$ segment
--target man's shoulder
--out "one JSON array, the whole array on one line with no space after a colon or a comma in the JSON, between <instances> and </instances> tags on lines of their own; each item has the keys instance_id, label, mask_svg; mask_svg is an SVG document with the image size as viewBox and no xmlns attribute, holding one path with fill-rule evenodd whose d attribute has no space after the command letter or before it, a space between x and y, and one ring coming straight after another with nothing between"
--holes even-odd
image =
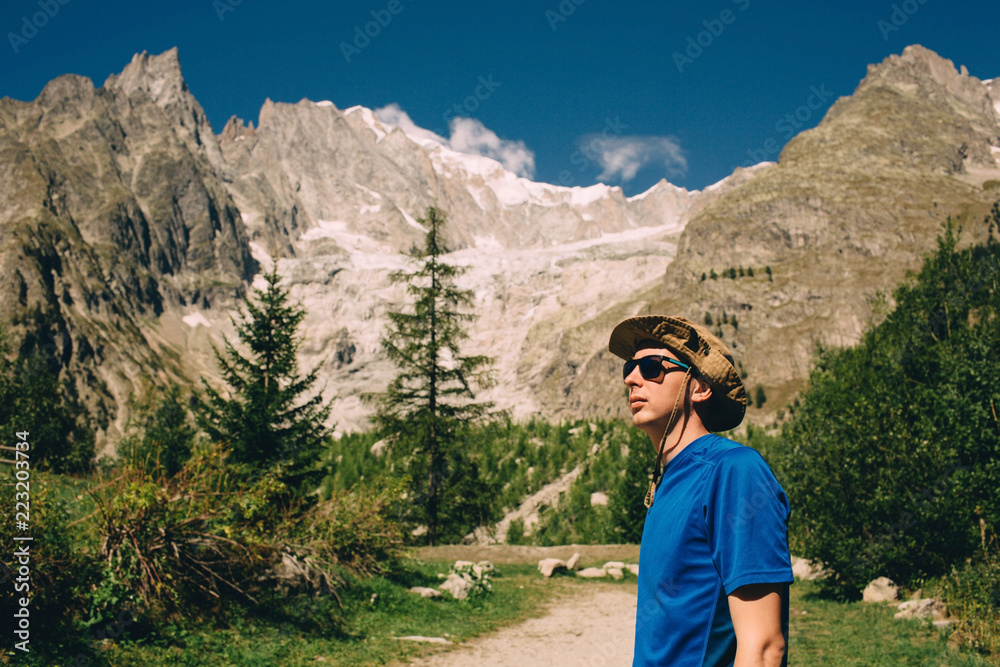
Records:
<instances>
[{"instance_id":1,"label":"man's shoulder","mask_svg":"<svg viewBox=\"0 0 1000 667\"><path fill-rule=\"evenodd\" d=\"M716 434L710 434L696 441L699 446L693 453L703 466L710 470L710 478L737 476L761 477L774 478L773 471L760 453L753 448Z\"/></svg>"},{"instance_id":2,"label":"man's shoulder","mask_svg":"<svg viewBox=\"0 0 1000 667\"><path fill-rule=\"evenodd\" d=\"M709 434L703 436L693 443L693 453L704 461L710 463L738 464L742 462L764 461L758 451L752 448L718 434Z\"/></svg>"}]
</instances>

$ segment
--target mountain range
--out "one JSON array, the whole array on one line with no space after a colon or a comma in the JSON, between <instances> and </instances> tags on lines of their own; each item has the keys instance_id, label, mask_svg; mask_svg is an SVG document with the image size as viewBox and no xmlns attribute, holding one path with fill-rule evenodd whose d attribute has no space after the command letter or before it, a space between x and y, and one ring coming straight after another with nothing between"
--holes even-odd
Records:
<instances>
[{"instance_id":1,"label":"mountain range","mask_svg":"<svg viewBox=\"0 0 1000 667\"><path fill-rule=\"evenodd\" d=\"M459 284L474 291L476 320L469 328L468 352L494 356L498 385L485 394L516 418L626 415L616 362L606 350L608 332L618 319L638 313L670 312L707 322L732 346L749 387L765 387L769 403L750 411L751 421L774 422L777 408L802 390L816 345L850 345L885 308L883 296L921 260L949 215L963 223L967 242L985 236L982 216L1000 195L1000 119L991 81L980 81L927 49L915 45L871 68L852 96L839 99L818 126L791 139L777 161L740 170L703 191L689 191L664 181L632 198L607 185L571 188L529 181L488 157L460 152L433 134L360 106L342 110L326 102L264 103L255 125L233 117L218 136L184 82L176 49L154 56L142 53L98 89L84 76L55 78L32 103L0 99L0 315L21 354L39 350L56 358L89 409L107 452L125 424L128 396L168 382L218 381L212 347L235 333L231 320L242 294L274 265L305 313L300 366L317 367L338 430L364 429L369 413L359 394L382 389L395 372L378 346L390 311L406 308L405 287L390 282L388 274L408 266L404 252L423 240L422 214L433 204L448 213L448 261L469 267Z\"/></svg>"}]
</instances>

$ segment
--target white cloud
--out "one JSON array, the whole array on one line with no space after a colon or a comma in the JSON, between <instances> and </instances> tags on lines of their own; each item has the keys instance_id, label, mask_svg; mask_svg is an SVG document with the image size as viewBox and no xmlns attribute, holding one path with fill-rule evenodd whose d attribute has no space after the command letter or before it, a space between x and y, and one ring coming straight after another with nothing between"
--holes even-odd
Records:
<instances>
[{"instance_id":1,"label":"white cloud","mask_svg":"<svg viewBox=\"0 0 1000 667\"><path fill-rule=\"evenodd\" d=\"M451 148L460 152L489 157L498 161L508 170L527 178L533 178L535 171L534 153L521 141L503 140L476 119L456 117L449 122Z\"/></svg>"},{"instance_id":2,"label":"white cloud","mask_svg":"<svg viewBox=\"0 0 1000 667\"><path fill-rule=\"evenodd\" d=\"M400 128L408 136L422 142L431 141L448 146L448 140L433 132L417 126L405 111L396 103L392 103L384 107L374 110L375 116L384 124Z\"/></svg>"},{"instance_id":3,"label":"white cloud","mask_svg":"<svg viewBox=\"0 0 1000 667\"><path fill-rule=\"evenodd\" d=\"M596 160L603 170L597 177L598 181L616 180L624 183L633 179L640 170L648 166L662 166L668 176L674 177L686 174L688 167L686 157L676 138L672 136L616 136L608 137L598 134L585 137L580 140L580 149L587 158Z\"/></svg>"},{"instance_id":4,"label":"white cloud","mask_svg":"<svg viewBox=\"0 0 1000 667\"><path fill-rule=\"evenodd\" d=\"M488 157L500 162L504 168L526 178L533 178L535 171L534 153L520 140L514 141L502 139L494 132L486 127L479 120L462 117L453 117L449 124L450 140L418 126L396 102L373 111L377 118L384 124L401 128L407 135L422 144L432 141L463 153Z\"/></svg>"}]
</instances>

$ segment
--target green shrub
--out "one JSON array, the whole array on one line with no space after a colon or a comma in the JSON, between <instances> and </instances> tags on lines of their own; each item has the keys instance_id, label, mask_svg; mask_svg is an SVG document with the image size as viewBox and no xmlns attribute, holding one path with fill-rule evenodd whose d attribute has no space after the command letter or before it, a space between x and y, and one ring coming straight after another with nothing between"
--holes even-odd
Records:
<instances>
[{"instance_id":1,"label":"green shrub","mask_svg":"<svg viewBox=\"0 0 1000 667\"><path fill-rule=\"evenodd\" d=\"M405 537L400 524L395 518L400 511L405 480L397 478L388 483L358 486L350 491L335 493L331 498L312 507L288 526L284 539L300 554L308 557L329 571L343 568L356 575L374 576L387 574L394 569L401 555Z\"/></svg>"},{"instance_id":2,"label":"green shrub","mask_svg":"<svg viewBox=\"0 0 1000 667\"><path fill-rule=\"evenodd\" d=\"M0 432L9 433L29 431L32 442L46 443L44 447L32 452L32 469L45 469L57 472L80 472L90 470L94 455L94 431L88 424L85 410L79 401L72 383L59 381L60 363L49 349L41 345L36 334L31 334L21 343L22 351L14 360L8 359L10 347L5 329L0 325ZM33 351L24 353L26 347ZM45 318L36 314L36 318Z\"/></svg>"},{"instance_id":3,"label":"green shrub","mask_svg":"<svg viewBox=\"0 0 1000 667\"><path fill-rule=\"evenodd\" d=\"M29 598L30 649L46 651L70 644L81 634L81 623L85 620L86 597L97 576L97 563L92 554L79 549L77 529L71 527L65 503L56 497L57 476L32 471L28 483L29 495L29 530L17 529L14 503L23 500L24 486L16 487L13 482L0 485L0 503L9 510L0 514L0 538L8 549L0 567L0 613L6 619L13 619L20 598ZM19 563L18 550L27 550L27 563ZM30 536L32 541L14 541L15 536ZM16 640L8 636L8 648ZM7 472L13 479L13 471L6 467ZM14 624L8 620L8 627Z\"/></svg>"},{"instance_id":4,"label":"green shrub","mask_svg":"<svg viewBox=\"0 0 1000 667\"><path fill-rule=\"evenodd\" d=\"M941 594L952 616L957 617L956 635L963 645L984 654L1000 654L1000 550L995 548L990 552L985 551L975 560L956 568L947 576L942 579Z\"/></svg>"},{"instance_id":5,"label":"green shrub","mask_svg":"<svg viewBox=\"0 0 1000 667\"><path fill-rule=\"evenodd\" d=\"M821 561L835 574L827 583L841 595L854 598L872 578L885 575L900 583L918 585L922 579L944 574L974 555L983 535L995 535L1000 513L1000 427L995 414L1000 401L1000 325L1000 245L993 242L957 251L958 236L950 224L918 275L895 291L896 309L881 323L866 332L857 348L821 351L810 377L810 386L783 433L783 452L776 458L793 510L790 532L793 552Z\"/></svg>"},{"instance_id":6,"label":"green shrub","mask_svg":"<svg viewBox=\"0 0 1000 667\"><path fill-rule=\"evenodd\" d=\"M521 519L517 519L510 522L506 537L507 544L514 545L518 545L525 544L525 534L524 521Z\"/></svg>"},{"instance_id":7,"label":"green shrub","mask_svg":"<svg viewBox=\"0 0 1000 667\"><path fill-rule=\"evenodd\" d=\"M191 424L180 388L174 383L161 394L152 393L143 400L133 404L133 414L126 428L126 435L119 444L118 452L132 464L143 468L150 472L161 466L167 475L175 475L191 455L196 432Z\"/></svg>"},{"instance_id":8,"label":"green shrub","mask_svg":"<svg viewBox=\"0 0 1000 667\"><path fill-rule=\"evenodd\" d=\"M767 398L765 390L762 385L757 385L754 395L754 403L758 408L762 408L766 402Z\"/></svg>"},{"instance_id":9,"label":"green shrub","mask_svg":"<svg viewBox=\"0 0 1000 667\"><path fill-rule=\"evenodd\" d=\"M494 566L486 560L477 564L467 563L461 564L457 563L450 566L450 573L457 575L472 585L468 592L469 598L485 597L493 593L493 579L496 573Z\"/></svg>"},{"instance_id":10,"label":"green shrub","mask_svg":"<svg viewBox=\"0 0 1000 667\"><path fill-rule=\"evenodd\" d=\"M540 513L540 524L531 537L532 542L540 545L626 543L638 543L641 537L646 511L643 500L648 489L655 454L647 436L624 421L598 422L607 431L601 436L599 451L584 461L582 474L571 485L568 493L561 495L558 505ZM608 497L607 505L591 505L591 499L593 492L605 492Z\"/></svg>"},{"instance_id":11,"label":"green shrub","mask_svg":"<svg viewBox=\"0 0 1000 667\"><path fill-rule=\"evenodd\" d=\"M252 600L257 576L275 549L266 539L254 540L253 521L243 516L240 507L256 495L238 484L239 476L225 465L226 451L214 445L196 454L173 477L167 477L159 467L150 472L141 467L126 464L116 471L115 476L94 489L91 495L98 509L94 521L101 545L100 555L108 567L106 577L118 583L157 615L161 612L184 614L192 610L206 609L225 599Z\"/></svg>"}]
</instances>

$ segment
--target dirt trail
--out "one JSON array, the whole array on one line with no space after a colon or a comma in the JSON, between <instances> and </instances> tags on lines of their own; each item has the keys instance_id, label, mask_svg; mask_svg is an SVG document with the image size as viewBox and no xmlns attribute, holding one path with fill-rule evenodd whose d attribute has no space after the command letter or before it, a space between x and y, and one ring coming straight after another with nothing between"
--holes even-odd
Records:
<instances>
[{"instance_id":1,"label":"dirt trail","mask_svg":"<svg viewBox=\"0 0 1000 667\"><path fill-rule=\"evenodd\" d=\"M564 665L568 667L624 667L631 665L634 637L634 622L636 610L636 586L606 585L594 583L561 597L550 605L545 615L501 630L492 635L476 638L451 651L417 659L407 664L423 667L548 667L554 665Z\"/></svg>"}]
</instances>

